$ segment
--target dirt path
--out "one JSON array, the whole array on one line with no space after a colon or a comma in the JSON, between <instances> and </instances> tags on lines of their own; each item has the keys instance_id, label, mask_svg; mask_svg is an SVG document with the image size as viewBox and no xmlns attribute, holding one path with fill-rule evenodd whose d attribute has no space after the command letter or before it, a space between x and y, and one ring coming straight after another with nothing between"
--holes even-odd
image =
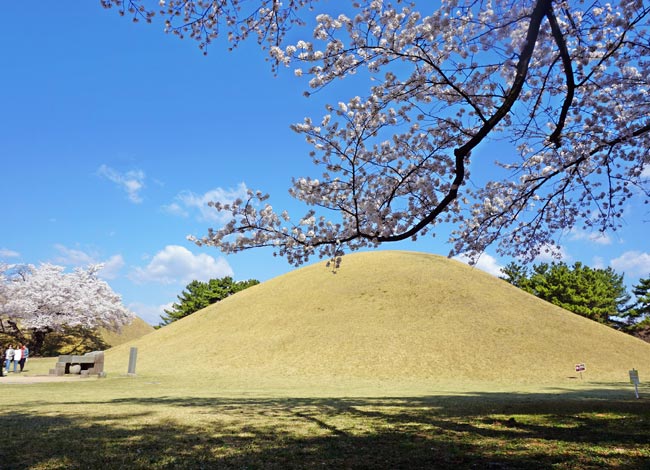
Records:
<instances>
[{"instance_id":1,"label":"dirt path","mask_svg":"<svg viewBox=\"0 0 650 470\"><path fill-rule=\"evenodd\" d=\"M0 378L0 385L7 384L27 384L42 383L61 382L76 381L81 380L81 376L79 375L56 376L50 375L34 375L15 373L10 373Z\"/></svg>"}]
</instances>

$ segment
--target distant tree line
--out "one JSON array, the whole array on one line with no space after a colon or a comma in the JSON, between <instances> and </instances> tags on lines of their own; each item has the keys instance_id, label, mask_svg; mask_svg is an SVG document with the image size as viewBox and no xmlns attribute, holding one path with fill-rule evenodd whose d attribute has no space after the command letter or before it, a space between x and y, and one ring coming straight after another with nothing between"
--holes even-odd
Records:
<instances>
[{"instance_id":1,"label":"distant tree line","mask_svg":"<svg viewBox=\"0 0 650 470\"><path fill-rule=\"evenodd\" d=\"M650 341L650 277L641 279L632 288L633 297L626 290L623 274L618 274L611 268L591 268L579 262L570 266L563 262L534 264L531 268L511 261L502 271L503 275L501 278L529 293L572 312Z\"/></svg>"},{"instance_id":2,"label":"distant tree line","mask_svg":"<svg viewBox=\"0 0 650 470\"><path fill-rule=\"evenodd\" d=\"M259 284L259 280L251 279L244 281L234 281L231 276L218 279L211 279L205 282L194 280L187 285L180 295L177 296L178 302L174 303L170 309L164 310L165 314L161 316L162 321L156 328L162 327L187 316L212 304L222 300L229 296L252 286Z\"/></svg>"}]
</instances>

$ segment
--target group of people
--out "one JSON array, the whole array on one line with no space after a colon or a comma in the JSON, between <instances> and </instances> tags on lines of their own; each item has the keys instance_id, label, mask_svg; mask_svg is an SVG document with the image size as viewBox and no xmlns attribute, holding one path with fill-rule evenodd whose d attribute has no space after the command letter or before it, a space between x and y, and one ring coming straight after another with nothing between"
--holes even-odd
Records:
<instances>
[{"instance_id":1,"label":"group of people","mask_svg":"<svg viewBox=\"0 0 650 470\"><path fill-rule=\"evenodd\" d=\"M11 345L8 346L4 353L4 364L0 365L0 376L3 376L3 367L7 373L10 372L10 368L13 362L13 371L14 373L23 371L25 364L29 355L29 349L24 345L22 344L15 348Z\"/></svg>"}]
</instances>

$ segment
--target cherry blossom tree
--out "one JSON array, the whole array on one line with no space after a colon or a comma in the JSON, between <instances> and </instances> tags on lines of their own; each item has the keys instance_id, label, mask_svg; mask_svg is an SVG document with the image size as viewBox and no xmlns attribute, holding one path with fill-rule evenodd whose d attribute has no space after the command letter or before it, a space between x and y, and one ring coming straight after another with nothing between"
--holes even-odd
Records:
<instances>
[{"instance_id":1,"label":"cherry blossom tree","mask_svg":"<svg viewBox=\"0 0 650 470\"><path fill-rule=\"evenodd\" d=\"M0 314L15 331L15 335L22 341L26 340L25 330L30 332L30 349L37 354L40 350L48 333L59 331L67 327L79 327L89 329L101 327L114 331L131 322L135 316L123 306L120 296L113 291L108 284L97 277L97 272L101 269L101 265L96 265L66 273L63 267L50 264L42 264L38 267L29 265L18 271L7 269L6 265L3 270L1 288L2 303Z\"/></svg>"},{"instance_id":2,"label":"cherry blossom tree","mask_svg":"<svg viewBox=\"0 0 650 470\"><path fill-rule=\"evenodd\" d=\"M620 228L623 211L632 198L649 202L648 171L650 167L650 7L641 0L591 1L529 0L453 0L412 4L385 1L337 2L257 0L160 0L159 7L144 0L101 0L135 19L153 20L156 11L164 17L167 32L196 39L204 52L219 36L226 36L232 46L252 35L268 51L275 68L287 66L306 79L306 97L327 87L336 94L338 79L348 80L359 92L326 106L322 118L309 118L291 127L313 146L310 157L322 173L317 177L296 177L289 193L310 208L298 218L271 206L264 192L251 190L247 199L227 204L215 200L211 206L232 215L231 222L192 240L201 245L215 246L228 253L269 245L297 266L314 254L337 259L345 251L434 234L442 223L451 226L451 254L465 253L474 258L493 244L499 253L530 260L548 247L558 248L557 238L572 227L609 232ZM304 40L289 42L286 33L292 28L304 29Z\"/></svg>"},{"instance_id":3,"label":"cherry blossom tree","mask_svg":"<svg viewBox=\"0 0 650 470\"><path fill-rule=\"evenodd\" d=\"M9 271L9 267L6 263L0 262L0 332L4 332L5 328L3 321L3 314L5 310L5 307L8 301L8 287L7 283L8 279L7 272Z\"/></svg>"},{"instance_id":4,"label":"cherry blossom tree","mask_svg":"<svg viewBox=\"0 0 650 470\"><path fill-rule=\"evenodd\" d=\"M29 266L17 264L8 264L0 261L0 333L5 335L9 333L12 328L18 334L20 342L24 339L16 329L14 324L11 323L11 316L9 313L9 304L12 294L12 288L13 282L24 281L29 273L31 268Z\"/></svg>"}]
</instances>

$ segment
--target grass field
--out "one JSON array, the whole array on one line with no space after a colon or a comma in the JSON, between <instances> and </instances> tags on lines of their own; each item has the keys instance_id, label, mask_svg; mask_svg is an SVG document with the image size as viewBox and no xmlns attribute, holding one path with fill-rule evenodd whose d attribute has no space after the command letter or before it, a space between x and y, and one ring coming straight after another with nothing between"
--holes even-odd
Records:
<instances>
[{"instance_id":1,"label":"grass field","mask_svg":"<svg viewBox=\"0 0 650 470\"><path fill-rule=\"evenodd\" d=\"M481 389L466 385L464 389L431 390L430 394L409 394L408 386L401 389L399 396L364 397L366 383L335 396L332 390L313 390L309 383L270 391L241 388L241 384L198 379L191 376L158 377L109 374L105 379L91 378L59 383L9 384L1 386L0 427L0 469L197 469L202 468L297 469L326 468L359 469L410 469L425 468L556 469L650 468L650 388L642 386L640 399L636 399L631 384L576 383L571 387ZM42 373L52 366L54 359L35 359L28 364L26 375Z\"/></svg>"},{"instance_id":2,"label":"grass field","mask_svg":"<svg viewBox=\"0 0 650 470\"><path fill-rule=\"evenodd\" d=\"M633 386L627 382L629 368L638 368L642 383L650 379L650 345L644 342L541 301L493 277L446 258L410 252L381 252L346 256L337 274L319 263L250 288L172 324L106 351L106 377L35 383L15 375L0 379L0 469L322 469L650 469L650 387L642 384L640 400L635 398ZM55 359L30 359L25 375L45 374L55 364ZM136 376L126 376L130 347L138 347ZM581 378L575 371L576 362L588 365Z\"/></svg>"}]
</instances>

